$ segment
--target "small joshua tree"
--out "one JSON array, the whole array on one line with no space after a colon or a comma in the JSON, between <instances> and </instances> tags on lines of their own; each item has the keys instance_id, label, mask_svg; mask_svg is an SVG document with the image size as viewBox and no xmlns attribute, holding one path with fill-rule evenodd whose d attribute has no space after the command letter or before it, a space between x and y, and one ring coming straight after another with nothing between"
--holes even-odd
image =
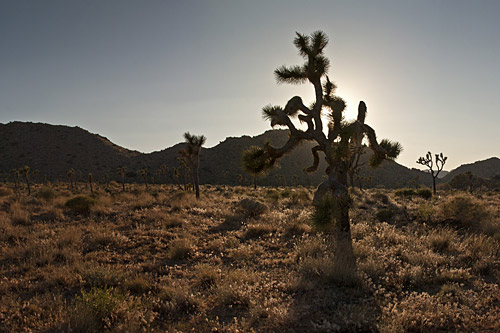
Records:
<instances>
[{"instance_id":1,"label":"small joshua tree","mask_svg":"<svg viewBox=\"0 0 500 333\"><path fill-rule=\"evenodd\" d=\"M163 176L165 179L165 184L169 183L168 182L168 171L169 169L166 164L162 164L160 167L160 174L158 179L160 179L160 176Z\"/></svg>"},{"instance_id":2,"label":"small joshua tree","mask_svg":"<svg viewBox=\"0 0 500 333\"><path fill-rule=\"evenodd\" d=\"M148 189L148 173L149 173L147 168L144 168L140 170L139 173L145 184L146 190Z\"/></svg>"},{"instance_id":3,"label":"small joshua tree","mask_svg":"<svg viewBox=\"0 0 500 333\"><path fill-rule=\"evenodd\" d=\"M89 173L88 176L88 181L91 194L94 194L93 187L93 177L92 173Z\"/></svg>"},{"instance_id":4,"label":"small joshua tree","mask_svg":"<svg viewBox=\"0 0 500 333\"><path fill-rule=\"evenodd\" d=\"M181 150L181 154L185 160L188 164L191 170L191 177L195 188L196 198L200 198L199 185L199 156L203 145L206 141L206 137L202 135L198 136L192 135L188 132L183 134L187 144L186 148Z\"/></svg>"},{"instance_id":5,"label":"small joshua tree","mask_svg":"<svg viewBox=\"0 0 500 333\"><path fill-rule=\"evenodd\" d=\"M75 172L73 168L71 168L67 173L68 178L69 182L69 188L72 189L74 188L74 176Z\"/></svg>"},{"instance_id":6,"label":"small joshua tree","mask_svg":"<svg viewBox=\"0 0 500 333\"><path fill-rule=\"evenodd\" d=\"M17 192L17 191L19 187L19 170L15 169L12 169L11 171L13 175L14 179L14 188L16 192Z\"/></svg>"},{"instance_id":7,"label":"small joshua tree","mask_svg":"<svg viewBox=\"0 0 500 333\"><path fill-rule=\"evenodd\" d=\"M180 184L180 174L179 170L175 167L173 167L172 170L172 175L174 179L174 180L180 189L182 190L182 186Z\"/></svg>"},{"instance_id":8,"label":"small joshua tree","mask_svg":"<svg viewBox=\"0 0 500 333\"><path fill-rule=\"evenodd\" d=\"M433 184L433 193L435 196L436 192L436 179L442 170L447 159L447 157L443 156L443 153L437 154L435 154L435 166L433 161L431 152L428 152L425 157L419 157L419 159L415 162L417 163L426 166L429 170L430 175L431 173ZM433 169L434 165L436 168L436 170Z\"/></svg>"},{"instance_id":9,"label":"small joshua tree","mask_svg":"<svg viewBox=\"0 0 500 333\"><path fill-rule=\"evenodd\" d=\"M314 86L315 99L312 105L306 106L300 96L294 96L286 103L285 107L269 105L263 108L263 117L270 121L272 127L285 125L289 130L289 139L280 149L267 144L259 150L254 152L254 156L263 169L271 169L279 158L290 152L303 141L311 141L316 144L312 149L313 165L305 170L311 173L318 168L320 153L324 154L328 166L326 170L327 179L316 189L313 202L317 210L326 209L327 214L315 214L324 217L319 223L330 226L328 230L334 231L337 257L346 256L342 260L354 266L349 214L352 200L348 192L348 174L353 166L353 154L359 151L364 138L368 139L369 147L373 152L370 161L371 166L379 165L383 160L396 158L402 149L400 144L385 140L378 142L374 130L365 123L367 108L364 102L359 103L357 120L345 121L343 114L346 104L343 99L335 95L336 85L332 83L327 75L330 63L322 52L328 43L328 38L323 32L317 31L309 36L297 33L294 42L305 62L303 66L280 67L274 71L278 83L298 84L308 82ZM292 120L297 117L299 121L307 126L306 130L298 129ZM325 112L329 121L325 134L322 116Z\"/></svg>"},{"instance_id":10,"label":"small joshua tree","mask_svg":"<svg viewBox=\"0 0 500 333\"><path fill-rule=\"evenodd\" d=\"M30 170L30 167L29 166L25 166L19 170L19 173L22 174L27 186L27 193L29 197L31 194L30 178L29 174Z\"/></svg>"},{"instance_id":11,"label":"small joshua tree","mask_svg":"<svg viewBox=\"0 0 500 333\"><path fill-rule=\"evenodd\" d=\"M179 155L176 159L179 164L179 168L182 169L184 191L189 192L187 191L191 191L191 185L193 185L189 182L188 178L190 178L191 173L191 169L189 163L188 165L187 156L184 155L184 150L179 150Z\"/></svg>"},{"instance_id":12,"label":"small joshua tree","mask_svg":"<svg viewBox=\"0 0 500 333\"><path fill-rule=\"evenodd\" d=\"M263 153L263 150L259 147L255 146L251 146L245 150L242 154L242 163L243 169L246 173L250 174L253 178L253 184L255 190L257 188L256 181L257 178L265 175L268 170L259 162L258 155Z\"/></svg>"},{"instance_id":13,"label":"small joshua tree","mask_svg":"<svg viewBox=\"0 0 500 333\"><path fill-rule=\"evenodd\" d=\"M119 167L117 170L118 174L121 178L122 182L122 191L125 192L125 177L127 168L125 167Z\"/></svg>"}]
</instances>

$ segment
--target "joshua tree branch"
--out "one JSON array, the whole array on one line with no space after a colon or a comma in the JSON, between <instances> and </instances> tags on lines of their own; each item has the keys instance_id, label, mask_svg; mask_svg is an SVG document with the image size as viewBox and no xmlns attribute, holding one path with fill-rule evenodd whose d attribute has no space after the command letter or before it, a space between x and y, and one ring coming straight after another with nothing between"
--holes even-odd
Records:
<instances>
[{"instance_id":1,"label":"joshua tree branch","mask_svg":"<svg viewBox=\"0 0 500 333\"><path fill-rule=\"evenodd\" d=\"M313 172L317 170L319 163L319 156L318 152L323 150L320 146L316 146L311 149L311 151L314 159L313 161L313 165L304 170L307 172Z\"/></svg>"}]
</instances>

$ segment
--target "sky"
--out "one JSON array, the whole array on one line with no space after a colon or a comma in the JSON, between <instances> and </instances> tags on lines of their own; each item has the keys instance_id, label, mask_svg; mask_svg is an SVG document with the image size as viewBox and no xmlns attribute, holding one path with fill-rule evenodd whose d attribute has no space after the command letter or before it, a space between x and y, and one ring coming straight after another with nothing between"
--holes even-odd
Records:
<instances>
[{"instance_id":1,"label":"sky","mask_svg":"<svg viewBox=\"0 0 500 333\"><path fill-rule=\"evenodd\" d=\"M309 103L314 99L311 84L297 85L277 84L272 71L282 65L301 65L303 61L293 44L296 31L307 35L319 29L327 34L330 41L325 53L331 62L329 77L338 85L337 94L347 101L346 119L355 119L358 102L364 100L368 108L367 123L376 130L378 138L387 138L400 142L404 149L397 161L408 167L420 167L414 162L428 151L448 155L446 171L467 163L500 155L500 19L500 1L422 0L311 1L281 0L226 1L206 0L162 1L96 0L74 1L58 0L0 0L0 123L27 121L76 126L104 136L120 146L143 152L158 151L183 141L183 132L207 136L207 147L211 147L231 136L258 135L269 129L271 124L261 118L261 108L268 104L283 105L296 94Z\"/></svg>"}]
</instances>

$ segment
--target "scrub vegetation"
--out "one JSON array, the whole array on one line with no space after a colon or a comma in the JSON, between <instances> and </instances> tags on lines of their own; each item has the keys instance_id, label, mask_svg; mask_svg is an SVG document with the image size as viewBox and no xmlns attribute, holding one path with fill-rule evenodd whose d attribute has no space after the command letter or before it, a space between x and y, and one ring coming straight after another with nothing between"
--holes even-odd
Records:
<instances>
[{"instance_id":1,"label":"scrub vegetation","mask_svg":"<svg viewBox=\"0 0 500 333\"><path fill-rule=\"evenodd\" d=\"M142 184L127 184L125 193L120 183L94 184L94 195L68 189L67 184L31 184L32 195L16 194L11 183L0 186L0 325L3 331L159 331L179 332L320 331L500 331L500 231L499 192L478 192L474 197L463 191L440 191L440 197L403 196L386 189L350 190L354 203L351 209L353 249L357 264L356 272L333 265L335 246L331 235L314 226L314 213L311 203L314 189L302 187L253 188L203 185L200 198L173 185L150 185L147 191Z\"/></svg>"}]
</instances>

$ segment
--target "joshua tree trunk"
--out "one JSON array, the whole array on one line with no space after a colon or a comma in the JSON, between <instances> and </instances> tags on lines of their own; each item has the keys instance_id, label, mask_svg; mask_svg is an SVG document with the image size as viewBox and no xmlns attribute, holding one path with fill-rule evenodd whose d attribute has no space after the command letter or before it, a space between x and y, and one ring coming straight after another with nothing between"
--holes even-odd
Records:
<instances>
[{"instance_id":1,"label":"joshua tree trunk","mask_svg":"<svg viewBox=\"0 0 500 333\"><path fill-rule=\"evenodd\" d=\"M195 189L195 193L197 200L200 196L199 185L199 154L195 159L194 164L192 168L192 174L193 184Z\"/></svg>"},{"instance_id":2,"label":"joshua tree trunk","mask_svg":"<svg viewBox=\"0 0 500 333\"><path fill-rule=\"evenodd\" d=\"M433 174L432 176L433 184L433 193L435 196L437 192L436 189L436 178Z\"/></svg>"},{"instance_id":3,"label":"joshua tree trunk","mask_svg":"<svg viewBox=\"0 0 500 333\"><path fill-rule=\"evenodd\" d=\"M27 186L27 195L30 196L31 194L31 190L29 178L26 176L25 175L25 179Z\"/></svg>"},{"instance_id":4,"label":"joshua tree trunk","mask_svg":"<svg viewBox=\"0 0 500 333\"><path fill-rule=\"evenodd\" d=\"M355 259L353 251L349 216L350 204L350 200L348 190L348 182L347 184L348 175L345 163L339 161L339 167L334 171L330 172L327 179L319 185L314 195L313 205L317 206L328 196L332 197L338 209L336 213L337 226L333 229L333 234L335 241L335 258L341 258L343 265L348 265L348 268L355 269Z\"/></svg>"},{"instance_id":5,"label":"joshua tree trunk","mask_svg":"<svg viewBox=\"0 0 500 333\"><path fill-rule=\"evenodd\" d=\"M353 172L349 172L349 183L352 188L356 187L355 186L354 181L354 172L352 171Z\"/></svg>"},{"instance_id":6,"label":"joshua tree trunk","mask_svg":"<svg viewBox=\"0 0 500 333\"><path fill-rule=\"evenodd\" d=\"M256 177L257 179L256 175L254 175L253 180L254 190L258 189L257 188L256 181Z\"/></svg>"}]
</instances>

